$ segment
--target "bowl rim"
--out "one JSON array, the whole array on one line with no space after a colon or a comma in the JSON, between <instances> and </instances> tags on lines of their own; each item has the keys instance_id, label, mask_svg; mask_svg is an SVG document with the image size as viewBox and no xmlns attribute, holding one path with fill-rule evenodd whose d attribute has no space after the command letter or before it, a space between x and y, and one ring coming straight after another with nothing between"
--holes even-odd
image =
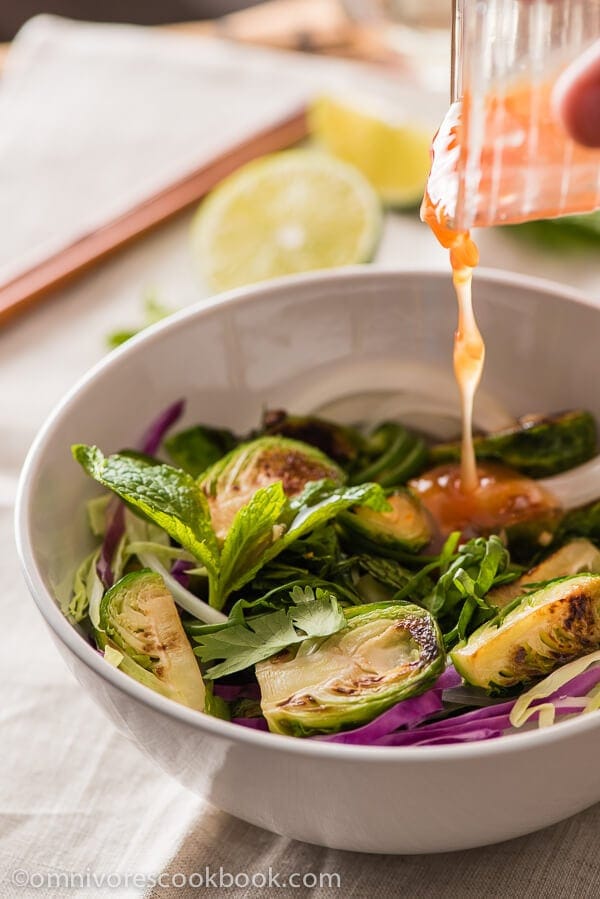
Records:
<instances>
[{"instance_id":1,"label":"bowl rim","mask_svg":"<svg viewBox=\"0 0 600 899\"><path fill-rule=\"evenodd\" d=\"M79 661L112 686L155 711L222 740L312 757L382 763L448 761L456 761L535 749L549 742L559 742L598 728L600 720L597 716L580 716L549 728L533 730L470 743L433 746L365 746L304 739L251 729L188 708L153 691L104 661L102 657L70 624L44 583L34 555L30 527L30 514L34 498L31 488L32 476L41 463L46 444L81 393L107 370L129 356L185 325L188 320L207 316L217 309L247 304L294 290L319 286L344 287L345 291L361 289L367 281L401 280L406 276L437 280L447 285L450 277L446 270L370 265L288 276L232 290L192 304L142 332L92 366L56 404L37 433L28 452L20 475L15 506L15 540L21 568L30 593L46 623L54 634ZM516 288L549 293L566 301L600 310L592 297L574 288L546 279L488 268L477 270L477 283L490 282Z\"/></svg>"}]
</instances>

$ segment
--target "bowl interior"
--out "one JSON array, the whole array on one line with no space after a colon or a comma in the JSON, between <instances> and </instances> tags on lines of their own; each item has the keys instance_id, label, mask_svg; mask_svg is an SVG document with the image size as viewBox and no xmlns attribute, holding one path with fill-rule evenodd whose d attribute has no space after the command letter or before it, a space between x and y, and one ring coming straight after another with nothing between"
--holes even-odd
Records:
<instances>
[{"instance_id":1,"label":"bowl interior","mask_svg":"<svg viewBox=\"0 0 600 899\"><path fill-rule=\"evenodd\" d=\"M437 429L442 437L457 429L458 399L452 371L452 338L457 310L449 277L444 274L363 270L305 277L243 291L185 312L131 342L96 368L63 402L37 440L26 469L22 495L21 540L49 594L60 599L70 587L73 571L91 545L85 521L84 502L96 489L72 459L68 448L74 443L96 443L106 452L130 446L161 409L182 396L188 401L182 426L202 421L244 430L255 425L266 405L300 412L322 410L342 420L394 418ZM520 413L586 407L600 417L600 397L590 373L596 347L600 311L571 295L569 291L533 280L481 272L476 279L476 311L487 345L486 369L476 408L476 422L485 429L503 425Z\"/></svg>"}]
</instances>

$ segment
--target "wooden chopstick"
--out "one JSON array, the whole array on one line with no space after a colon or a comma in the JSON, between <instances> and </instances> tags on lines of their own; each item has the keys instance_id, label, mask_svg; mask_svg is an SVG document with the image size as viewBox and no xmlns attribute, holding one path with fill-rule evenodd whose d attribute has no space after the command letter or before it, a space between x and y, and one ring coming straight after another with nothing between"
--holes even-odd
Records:
<instances>
[{"instance_id":1,"label":"wooden chopstick","mask_svg":"<svg viewBox=\"0 0 600 899\"><path fill-rule=\"evenodd\" d=\"M306 110L301 110L271 127L259 132L209 163L200 167L102 227L84 236L0 287L0 327L43 300L56 289L63 286L136 238L199 201L225 177L245 163L264 154L286 148L296 143L307 135Z\"/></svg>"}]
</instances>

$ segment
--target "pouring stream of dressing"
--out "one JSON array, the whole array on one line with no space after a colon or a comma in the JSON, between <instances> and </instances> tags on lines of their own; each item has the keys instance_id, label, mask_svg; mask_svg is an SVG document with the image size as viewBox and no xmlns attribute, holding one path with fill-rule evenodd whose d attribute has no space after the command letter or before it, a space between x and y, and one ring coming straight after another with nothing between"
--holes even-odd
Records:
<instances>
[{"instance_id":1,"label":"pouring stream of dressing","mask_svg":"<svg viewBox=\"0 0 600 899\"><path fill-rule=\"evenodd\" d=\"M461 481L464 492L472 492L478 487L478 478L473 440L473 407L475 394L481 379L485 356L485 346L475 319L472 302L472 267L453 269L453 281L457 296L459 312L458 325L454 340L454 369L461 396L462 430Z\"/></svg>"},{"instance_id":2,"label":"pouring stream of dressing","mask_svg":"<svg viewBox=\"0 0 600 899\"><path fill-rule=\"evenodd\" d=\"M462 426L461 477L462 490L466 493L473 493L479 484L473 440L473 407L475 394L481 379L485 356L485 346L474 315L472 300L472 273L479 260L478 250L468 231L455 231L448 226L443 211L432 202L429 193L425 193L421 212L422 219L429 225L440 243L449 250L453 281L458 303L458 324L454 339L454 371L460 391Z\"/></svg>"}]
</instances>

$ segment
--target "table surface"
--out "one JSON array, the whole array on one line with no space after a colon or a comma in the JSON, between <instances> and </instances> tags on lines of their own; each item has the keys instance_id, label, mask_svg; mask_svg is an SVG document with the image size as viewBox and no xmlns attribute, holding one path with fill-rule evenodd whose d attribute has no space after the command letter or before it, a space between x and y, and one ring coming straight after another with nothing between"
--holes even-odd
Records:
<instances>
[{"instance_id":1,"label":"table surface","mask_svg":"<svg viewBox=\"0 0 600 899\"><path fill-rule=\"evenodd\" d=\"M593 897L598 896L597 836L600 823L600 805L545 831L494 847L431 857L364 856L295 843L234 819L183 790L115 732L68 672L47 634L22 581L12 537L13 506L18 472L34 433L57 400L105 351L105 335L140 318L140 275L170 302L185 305L199 298L187 251L187 215L160 230L0 335L0 625L7 641L0 659L0 712L4 753L0 776L0 876L12 880L1 895L90 896L110 894L91 887L79 890L47 886L29 890L19 887L19 870L45 878L63 872L124 873L189 874L222 865L227 871L266 874L270 868L283 879L293 872L338 872L343 887L300 888L298 896L449 897ZM501 267L571 283L600 297L600 268L597 256L589 253L567 259L523 245L504 233L494 232L480 236L482 259ZM445 256L414 216L389 215L377 261L384 264L445 267ZM176 883L169 888L122 886L111 895L188 896ZM227 891L227 895L259 897L266 891L253 886Z\"/></svg>"},{"instance_id":2,"label":"table surface","mask_svg":"<svg viewBox=\"0 0 600 899\"><path fill-rule=\"evenodd\" d=\"M157 30L174 32L197 37L217 36L255 45L367 60L384 64L393 59L378 27L359 27L350 21L344 13L340 0L268 0L258 6L249 8L217 20L183 22L165 26L156 26ZM10 44L0 44L0 71L10 48Z\"/></svg>"}]
</instances>

